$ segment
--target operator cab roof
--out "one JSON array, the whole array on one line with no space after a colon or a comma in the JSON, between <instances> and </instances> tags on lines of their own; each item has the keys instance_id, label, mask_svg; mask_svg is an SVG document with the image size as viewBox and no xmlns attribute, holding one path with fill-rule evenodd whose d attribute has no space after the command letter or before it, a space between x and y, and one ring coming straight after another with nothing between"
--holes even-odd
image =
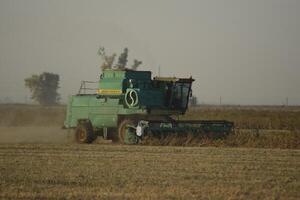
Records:
<instances>
[{"instance_id":1,"label":"operator cab roof","mask_svg":"<svg viewBox=\"0 0 300 200\"><path fill-rule=\"evenodd\" d=\"M122 69L124 70L118 69L108 69L104 70L101 76L101 79L126 79L145 80L151 80L152 72L150 71L138 71L130 69ZM174 82L189 83L194 81L195 80L191 78L193 77L187 78L167 77L157 77L157 76L153 78L154 81L165 82Z\"/></svg>"},{"instance_id":2,"label":"operator cab roof","mask_svg":"<svg viewBox=\"0 0 300 200\"><path fill-rule=\"evenodd\" d=\"M105 70L104 70L101 76L101 78L106 79L128 79L145 80L151 80L151 71L137 71L129 69L119 70L121 69L116 70L114 69L107 69Z\"/></svg>"}]
</instances>

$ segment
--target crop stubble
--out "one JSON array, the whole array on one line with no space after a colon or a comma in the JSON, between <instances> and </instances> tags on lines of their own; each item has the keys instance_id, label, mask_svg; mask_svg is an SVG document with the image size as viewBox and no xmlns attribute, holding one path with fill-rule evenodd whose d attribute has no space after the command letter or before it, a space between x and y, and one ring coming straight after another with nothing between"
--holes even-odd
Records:
<instances>
[{"instance_id":1,"label":"crop stubble","mask_svg":"<svg viewBox=\"0 0 300 200\"><path fill-rule=\"evenodd\" d=\"M1 144L0 149L0 198L9 199L30 199L34 198L41 199L57 198L90 199L98 198L121 199L191 199L208 198L219 199L228 198L275 199L298 199L300 188L300 150L294 150L240 148L186 147L168 147L109 145L102 145L96 144L92 145L24 144Z\"/></svg>"}]
</instances>

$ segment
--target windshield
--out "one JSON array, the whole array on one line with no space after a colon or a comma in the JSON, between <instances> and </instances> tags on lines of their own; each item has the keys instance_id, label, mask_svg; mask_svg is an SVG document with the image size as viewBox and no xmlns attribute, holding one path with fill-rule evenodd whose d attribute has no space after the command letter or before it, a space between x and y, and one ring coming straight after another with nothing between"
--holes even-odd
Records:
<instances>
[{"instance_id":1,"label":"windshield","mask_svg":"<svg viewBox=\"0 0 300 200\"><path fill-rule=\"evenodd\" d=\"M189 96L189 95L191 88L191 83L186 83L176 82L175 87L173 93L173 99L172 104L175 108L186 109L187 107Z\"/></svg>"}]
</instances>

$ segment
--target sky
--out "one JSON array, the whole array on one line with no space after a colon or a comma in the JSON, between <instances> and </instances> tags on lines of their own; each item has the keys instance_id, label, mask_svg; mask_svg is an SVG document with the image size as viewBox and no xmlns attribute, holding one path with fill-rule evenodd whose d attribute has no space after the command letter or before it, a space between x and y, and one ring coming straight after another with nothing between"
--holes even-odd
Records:
<instances>
[{"instance_id":1,"label":"sky","mask_svg":"<svg viewBox=\"0 0 300 200\"><path fill-rule=\"evenodd\" d=\"M142 60L143 64L139 70L151 70L154 76L158 75L160 65L160 76L192 77L196 80L193 85L193 93L198 99L198 103L218 104L221 96L223 104L256 105L285 105L287 97L290 105L300 105L300 0L162 0L94 0L28 0L24 1L14 0L0 0L0 101L30 102L30 92L24 85L24 79L34 74L45 72L59 73L61 79L59 92L62 98L61 103L65 103L68 95L76 94L79 88L81 80L88 80L97 81L101 72L100 67L102 60L97 54L98 46L104 46L107 52L120 54L125 46L129 48L129 65L135 59Z\"/></svg>"}]
</instances>

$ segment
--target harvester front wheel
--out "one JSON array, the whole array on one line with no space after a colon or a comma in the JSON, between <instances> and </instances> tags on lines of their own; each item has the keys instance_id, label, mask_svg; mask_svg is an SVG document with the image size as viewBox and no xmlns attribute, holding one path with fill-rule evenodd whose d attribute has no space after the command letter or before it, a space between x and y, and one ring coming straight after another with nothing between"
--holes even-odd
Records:
<instances>
[{"instance_id":1,"label":"harvester front wheel","mask_svg":"<svg viewBox=\"0 0 300 200\"><path fill-rule=\"evenodd\" d=\"M93 130L91 123L87 122L81 122L80 124L79 122L75 131L75 138L78 143L92 143L96 138L96 136Z\"/></svg>"},{"instance_id":2,"label":"harvester front wheel","mask_svg":"<svg viewBox=\"0 0 300 200\"><path fill-rule=\"evenodd\" d=\"M119 124L118 133L120 143L125 144L126 134L127 128L131 126L131 127L135 127L136 125L135 121L134 121L130 119L125 119Z\"/></svg>"}]
</instances>

